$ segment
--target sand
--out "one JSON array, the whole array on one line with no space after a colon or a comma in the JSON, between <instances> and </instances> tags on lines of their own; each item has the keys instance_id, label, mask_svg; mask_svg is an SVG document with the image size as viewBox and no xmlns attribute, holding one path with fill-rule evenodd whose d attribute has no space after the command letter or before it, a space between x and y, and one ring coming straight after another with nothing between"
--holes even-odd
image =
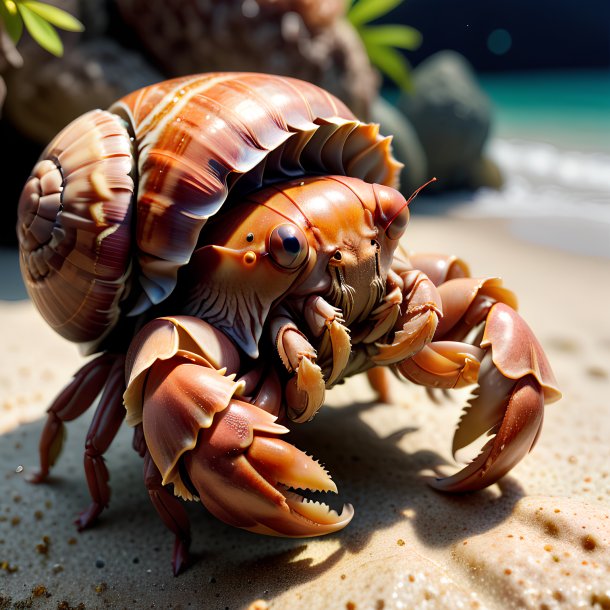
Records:
<instances>
[{"instance_id":1,"label":"sand","mask_svg":"<svg viewBox=\"0 0 610 610\"><path fill-rule=\"evenodd\" d=\"M89 502L82 469L82 448L90 413L70 425L65 451L47 485L31 486L23 476L37 463L36 450L45 406L81 362L76 349L52 333L27 301L0 302L3 325L0 361L0 608L151 608L374 608L476 608L480 609L610 607L610 324L606 315L610 298L610 265L607 261L521 241L512 235L510 222L415 216L406 241L412 249L456 252L470 262L474 275L500 275L520 296L520 310L546 349L565 398L547 408L545 426L537 447L506 478L485 491L461 496L441 495L426 485L425 476L454 468L449 448L463 397L429 397L423 389L394 382L395 404L378 404L363 378L356 378L329 393L328 404L312 423L300 427L293 442L325 462L340 490L340 501L353 502L357 514L347 529L325 538L296 540L262 537L221 524L196 503L188 507L193 519L195 565L176 579L169 568L173 541L150 505L142 481L140 458L130 448L130 431L124 428L106 456L113 490L112 504L94 528L77 535L71 520ZM3 275L14 272L5 264Z\"/></svg>"}]
</instances>

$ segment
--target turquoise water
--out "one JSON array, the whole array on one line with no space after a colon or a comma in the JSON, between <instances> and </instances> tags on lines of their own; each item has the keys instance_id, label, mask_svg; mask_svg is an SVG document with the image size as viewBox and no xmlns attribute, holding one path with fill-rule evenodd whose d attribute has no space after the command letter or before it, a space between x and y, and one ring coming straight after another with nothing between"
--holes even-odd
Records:
<instances>
[{"instance_id":1,"label":"turquoise water","mask_svg":"<svg viewBox=\"0 0 610 610\"><path fill-rule=\"evenodd\" d=\"M503 138L515 138L546 142L565 149L580 150L586 152L610 152L610 71L573 71L575 72L512 73L480 76L479 80L494 104L494 135Z\"/></svg>"},{"instance_id":2,"label":"turquoise water","mask_svg":"<svg viewBox=\"0 0 610 610\"><path fill-rule=\"evenodd\" d=\"M480 76L479 81L494 105L494 129L486 151L501 169L505 181L501 190L481 189L471 193L450 193L445 198L446 213L457 217L472 218L492 217L508 219L511 232L522 239L571 252L610 259L610 71L581 72L517 73Z\"/></svg>"}]
</instances>

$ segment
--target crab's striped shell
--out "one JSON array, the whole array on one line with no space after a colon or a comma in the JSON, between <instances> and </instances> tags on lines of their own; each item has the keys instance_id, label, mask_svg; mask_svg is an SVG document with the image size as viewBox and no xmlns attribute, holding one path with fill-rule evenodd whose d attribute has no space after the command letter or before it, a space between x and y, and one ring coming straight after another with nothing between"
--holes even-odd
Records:
<instances>
[{"instance_id":1,"label":"crab's striped shell","mask_svg":"<svg viewBox=\"0 0 610 610\"><path fill-rule=\"evenodd\" d=\"M239 192L255 189L269 183L311 174L342 174L395 187L400 167L391 154L390 139L379 136L378 126L360 123L340 101L314 85L290 78L248 73L215 73L179 78L147 87L124 97L106 111L93 110L71 123L47 146L26 185L19 202L18 223L22 271L29 294L48 323L66 339L86 344L91 351L116 325L121 316L137 314L164 300L175 288L179 268L189 261L204 223Z\"/></svg>"}]
</instances>

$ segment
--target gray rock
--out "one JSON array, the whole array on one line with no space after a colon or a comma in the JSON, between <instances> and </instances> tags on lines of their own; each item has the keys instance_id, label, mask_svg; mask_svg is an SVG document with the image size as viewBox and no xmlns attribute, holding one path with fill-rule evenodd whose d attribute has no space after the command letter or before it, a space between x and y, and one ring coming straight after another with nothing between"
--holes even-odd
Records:
<instances>
[{"instance_id":1,"label":"gray rock","mask_svg":"<svg viewBox=\"0 0 610 610\"><path fill-rule=\"evenodd\" d=\"M6 116L20 132L45 145L61 129L76 117L94 108L106 108L117 99L138 88L163 80L162 74L149 65L140 53L125 48L113 40L99 37L83 41L63 57L57 58L41 50L36 50L38 61L32 61L32 54L20 69L10 71L6 76L8 90L5 103Z\"/></svg>"},{"instance_id":2,"label":"gray rock","mask_svg":"<svg viewBox=\"0 0 610 610\"><path fill-rule=\"evenodd\" d=\"M433 55L418 66L413 72L414 94L403 95L399 102L399 107L409 119L413 125L427 157L429 173L438 177L437 189L474 188L482 185L481 160L485 143L489 135L492 121L492 107L489 99L479 86L472 68L460 54L452 51L443 51ZM497 172L491 172L496 177L491 182L496 182Z\"/></svg>"},{"instance_id":3,"label":"gray rock","mask_svg":"<svg viewBox=\"0 0 610 610\"><path fill-rule=\"evenodd\" d=\"M371 121L380 124L380 132L384 135L389 134L393 135L392 145L395 156L404 166L400 178L401 191L407 196L429 179L427 168L427 162L425 153L417 135L411 123L399 110L383 97L379 96L373 101L371 108Z\"/></svg>"}]
</instances>

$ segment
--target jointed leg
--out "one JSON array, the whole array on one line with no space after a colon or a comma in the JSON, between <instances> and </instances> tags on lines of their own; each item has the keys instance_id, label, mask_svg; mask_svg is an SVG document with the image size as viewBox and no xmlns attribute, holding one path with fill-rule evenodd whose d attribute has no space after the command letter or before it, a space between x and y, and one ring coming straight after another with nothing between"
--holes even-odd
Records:
<instances>
[{"instance_id":1,"label":"jointed leg","mask_svg":"<svg viewBox=\"0 0 610 610\"><path fill-rule=\"evenodd\" d=\"M322 405L326 388L332 386L341 376L350 359L351 347L349 332L344 325L342 312L331 305L320 296L312 296L304 304L305 320L309 330L315 337L321 337L317 352L286 311L276 310L271 318L270 330L279 355L287 371L295 373L288 383L286 389L286 398L289 418L298 423L310 420Z\"/></svg>"},{"instance_id":2,"label":"jointed leg","mask_svg":"<svg viewBox=\"0 0 610 610\"><path fill-rule=\"evenodd\" d=\"M59 394L48 409L48 416L39 443L40 469L30 475L29 480L34 483L39 483L45 480L60 454L64 438L64 422L74 420L85 412L92 404L106 383L116 356L112 354L105 353L90 361L77 372L72 380Z\"/></svg>"},{"instance_id":3,"label":"jointed leg","mask_svg":"<svg viewBox=\"0 0 610 610\"><path fill-rule=\"evenodd\" d=\"M175 539L172 560L173 571L176 576L189 565L189 550L191 542L190 521L185 509L180 500L163 485L161 475L147 450L144 456L144 477L149 496L158 514L168 529L175 535Z\"/></svg>"},{"instance_id":4,"label":"jointed leg","mask_svg":"<svg viewBox=\"0 0 610 610\"><path fill-rule=\"evenodd\" d=\"M110 488L108 484L109 474L103 459L103 455L114 439L125 417L125 410L122 399L125 387L124 372L124 356L116 358L110 370L104 390L90 426L85 443L84 467L92 502L88 508L80 514L76 521L79 530L89 527L108 505L110 498Z\"/></svg>"},{"instance_id":5,"label":"jointed leg","mask_svg":"<svg viewBox=\"0 0 610 610\"><path fill-rule=\"evenodd\" d=\"M238 354L233 345L218 331L205 322L194 318L182 317L154 320L143 328L128 352L127 367L128 388L125 393L125 404L129 419L136 428L133 447L145 456L145 477L151 500L165 524L175 534L174 569L176 573L187 564L190 538L188 519L177 497L189 500L198 497L207 509L225 522L256 532L293 536L310 536L334 532L345 526L354 515L350 505L339 515L323 504L307 501L294 490L336 491L336 487L323 466L279 437L289 430L276 422L278 379L261 380L258 371L250 371L238 379L228 366Z\"/></svg>"},{"instance_id":6,"label":"jointed leg","mask_svg":"<svg viewBox=\"0 0 610 610\"><path fill-rule=\"evenodd\" d=\"M456 388L479 382L479 386L470 400L454 438L454 453L487 432L497 433L472 463L454 476L436 481L435 486L448 491L464 491L481 488L492 483L508 471L531 449L537 438L542 421L544 403L558 400L560 394L544 352L530 329L516 312L516 298L495 278L481 279L458 277L444 281L447 275L438 274L436 278L440 283L438 290L442 303L443 314L432 341L412 357L394 365L395 370L411 381L434 388ZM468 268L460 267L460 273Z\"/></svg>"},{"instance_id":7,"label":"jointed leg","mask_svg":"<svg viewBox=\"0 0 610 610\"><path fill-rule=\"evenodd\" d=\"M465 262L455 256L431 254L413 254L407 255L403 252L396 255L393 268L390 272L388 279L388 294L385 299L391 302L397 291L404 293L404 299L407 303L403 324L411 317L417 320L418 307L427 304L430 315L427 322L432 323L433 303L440 307L440 297L432 288L431 284L437 287L448 280L468 276L469 272L468 267ZM367 370L368 380L382 402L391 403L392 399L390 387L389 371L383 366L377 366ZM382 352L381 357L376 357L379 364L389 364ZM416 350L426 343L421 343L412 347ZM407 352L402 352L402 359L408 358ZM398 301L399 306L403 300L401 295ZM419 323L427 321L419 317ZM410 353L415 353L412 348ZM385 348L387 354L389 349Z\"/></svg>"}]
</instances>

